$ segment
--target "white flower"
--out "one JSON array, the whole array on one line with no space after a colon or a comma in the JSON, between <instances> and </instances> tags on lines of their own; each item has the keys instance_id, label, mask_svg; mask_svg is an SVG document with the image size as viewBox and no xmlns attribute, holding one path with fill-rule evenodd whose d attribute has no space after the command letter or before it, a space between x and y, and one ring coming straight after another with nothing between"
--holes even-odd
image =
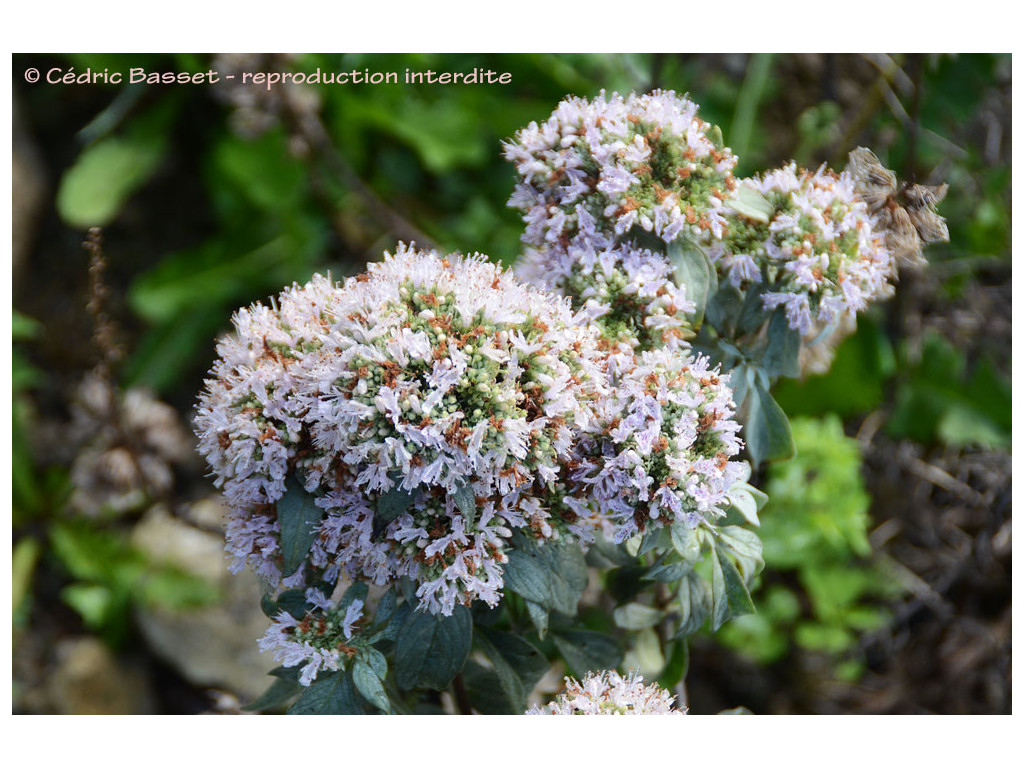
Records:
<instances>
[{"instance_id":1,"label":"white flower","mask_svg":"<svg viewBox=\"0 0 1024 768\"><path fill-rule=\"evenodd\" d=\"M527 715L685 715L685 710L673 709L674 696L654 683L644 685L642 676L632 669L625 678L613 670L599 673L591 672L580 682L570 677L565 678L566 690L547 705L534 707L526 711Z\"/></svg>"},{"instance_id":2,"label":"white flower","mask_svg":"<svg viewBox=\"0 0 1024 768\"><path fill-rule=\"evenodd\" d=\"M274 659L286 667L304 665L298 681L304 686L309 686L321 670L338 670L344 668L347 660L354 651L345 643L353 638L356 624L363 615L363 600L354 600L348 605L343 618L336 606L324 599L319 590L307 590L307 596L312 596L315 607L300 620L285 612L281 612L259 641L261 651L272 651Z\"/></svg>"},{"instance_id":3,"label":"white flower","mask_svg":"<svg viewBox=\"0 0 1024 768\"><path fill-rule=\"evenodd\" d=\"M595 231L579 236L565 248L559 245L539 249L529 249L517 268L518 274L530 282L565 296L601 329L603 339L643 350L658 347L678 348L687 346L685 340L693 335L688 316L695 311L695 303L686 299L685 288L676 285L671 278L672 269L664 257L651 251L620 243L601 232Z\"/></svg>"},{"instance_id":4,"label":"white flower","mask_svg":"<svg viewBox=\"0 0 1024 768\"><path fill-rule=\"evenodd\" d=\"M650 524L661 525L679 521L691 527L723 516L730 503L726 495L743 473L743 463L732 460L742 448L727 376L709 368L707 359L657 349L638 356L631 368L621 368L600 406L598 419L591 430L592 441L581 443L570 479L595 499L599 510L612 523L615 541L622 541L644 531Z\"/></svg>"},{"instance_id":5,"label":"white flower","mask_svg":"<svg viewBox=\"0 0 1024 768\"><path fill-rule=\"evenodd\" d=\"M343 574L381 584L404 575L418 581L421 607L450 615L455 604L481 599L493 605L500 599L505 544L513 528L525 527L542 539L570 532L576 516L554 516L546 488L569 456L577 434L593 420L593 406L602 388L597 330L565 300L524 284L479 256L444 256L403 246L363 274L338 286L321 277L284 293L274 309L257 305L236 314L237 335L223 341L196 420L201 449L233 509L227 537L235 568L246 562L273 586L303 584L305 568L281 581L276 507L289 477L295 476L327 512L311 549L311 565L330 581ZM399 517L377 520L377 504L386 493L409 497ZM454 500L457 493L468 494L474 513L468 517Z\"/></svg>"},{"instance_id":6,"label":"white flower","mask_svg":"<svg viewBox=\"0 0 1024 768\"><path fill-rule=\"evenodd\" d=\"M739 185L764 195L772 210L768 223L755 222L733 211L727 237L721 242L712 244L708 251L720 270L736 288L759 282L767 284L761 299L766 310L784 306L788 324L806 338L815 335L826 325L838 322L841 316L857 314L872 301L888 297L893 289L889 281L892 270L891 258L884 246L884 233L877 230L864 201L857 197L850 173L837 174L823 166L814 173L798 170L793 163L759 177L740 180Z\"/></svg>"},{"instance_id":7,"label":"white flower","mask_svg":"<svg viewBox=\"0 0 1024 768\"><path fill-rule=\"evenodd\" d=\"M698 238L723 237L726 221L721 212L722 202L734 185L732 171L737 159L715 138L712 126L697 117L697 105L673 91L657 91L643 95L601 94L591 101L573 97L563 100L544 124L531 123L505 145L505 158L515 164L521 179L508 204L522 212L526 226L523 242L537 248L569 242L595 225L610 235L619 237L636 224L670 242L685 232Z\"/></svg>"}]
</instances>

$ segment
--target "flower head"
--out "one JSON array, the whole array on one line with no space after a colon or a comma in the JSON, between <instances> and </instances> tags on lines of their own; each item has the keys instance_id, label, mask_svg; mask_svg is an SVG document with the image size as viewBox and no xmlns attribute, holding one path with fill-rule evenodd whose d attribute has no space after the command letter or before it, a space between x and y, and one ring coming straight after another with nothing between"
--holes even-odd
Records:
<instances>
[{"instance_id":1,"label":"flower head","mask_svg":"<svg viewBox=\"0 0 1024 768\"><path fill-rule=\"evenodd\" d=\"M734 184L732 173L736 160L711 125L697 117L697 105L673 92L656 90L650 94L606 97L603 91L594 101L573 97L563 100L544 124L531 123L505 145L505 158L514 163L521 179L508 204L521 211L527 226L522 241L535 247L568 241L597 227L618 238L636 225L668 242L685 233L698 237L722 237L725 227L723 201Z\"/></svg>"},{"instance_id":2,"label":"flower head","mask_svg":"<svg viewBox=\"0 0 1024 768\"><path fill-rule=\"evenodd\" d=\"M683 715L686 711L673 709L674 696L654 683L644 685L642 676L632 669L625 678L613 670L599 673L591 672L580 682L570 677L565 678L566 690L546 706L536 706L527 711L527 715Z\"/></svg>"},{"instance_id":3,"label":"flower head","mask_svg":"<svg viewBox=\"0 0 1024 768\"><path fill-rule=\"evenodd\" d=\"M286 478L294 474L327 512L310 559L330 580L342 573L380 583L405 575L418 581L421 606L450 615L455 603L481 599L494 605L500 596L504 544L515 527L547 539L568 530L568 523L552 515L540 489L556 477L578 431L588 426L601 385L596 352L597 331L562 300L521 283L480 256L449 256L402 246L364 274L337 285L321 277L281 295L279 309L257 305L236 315L237 335L221 343L221 357L201 398L197 426L202 448L235 511L229 531L229 549L272 583L278 583L276 501L283 495Z\"/></svg>"},{"instance_id":4,"label":"flower head","mask_svg":"<svg viewBox=\"0 0 1024 768\"><path fill-rule=\"evenodd\" d=\"M640 354L633 367L622 371L601 404L600 415L589 440L582 441L572 478L577 484L588 489L603 514L614 524L616 541L622 541L644 531L650 525L672 524L676 520L694 528L703 520L712 521L723 515L729 504L726 494L743 476L743 463L731 460L742 448L728 377L710 367L708 359L658 350Z\"/></svg>"},{"instance_id":5,"label":"flower head","mask_svg":"<svg viewBox=\"0 0 1024 768\"><path fill-rule=\"evenodd\" d=\"M558 245L537 249L529 249L517 269L519 275L530 282L569 298L575 307L594 320L606 342L613 344L623 343L640 351L660 347L675 348L683 346L692 333L688 316L696 310L694 303L686 299L685 289L672 282L671 268L667 260L659 254L624 243L618 243L603 234L597 233L590 237L580 237L564 248Z\"/></svg>"},{"instance_id":6,"label":"flower head","mask_svg":"<svg viewBox=\"0 0 1024 768\"><path fill-rule=\"evenodd\" d=\"M806 337L846 314L855 315L872 301L892 294L890 257L865 203L857 196L850 173L837 174L823 166L816 172L798 171L794 163L760 177L742 180L738 183L764 196L772 210L767 222L758 222L738 214L732 219L726 239L711 246L710 254L723 274L738 288L761 282L764 286L762 301L765 309L783 308L790 326Z\"/></svg>"},{"instance_id":7,"label":"flower head","mask_svg":"<svg viewBox=\"0 0 1024 768\"><path fill-rule=\"evenodd\" d=\"M309 686L321 670L342 670L356 650L346 643L352 640L357 624L362 617L364 604L362 600L352 600L346 607L335 606L323 598L322 594L313 600L317 605L300 619L281 611L259 642L260 649L273 651L274 659L287 667L303 665L299 681L304 686Z\"/></svg>"}]
</instances>

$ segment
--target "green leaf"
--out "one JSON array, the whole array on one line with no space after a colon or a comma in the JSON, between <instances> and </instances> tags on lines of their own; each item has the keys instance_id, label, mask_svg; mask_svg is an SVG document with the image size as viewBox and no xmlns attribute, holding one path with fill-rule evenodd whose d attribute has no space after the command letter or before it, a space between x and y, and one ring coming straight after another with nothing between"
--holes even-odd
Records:
<instances>
[{"instance_id":1,"label":"green leaf","mask_svg":"<svg viewBox=\"0 0 1024 768\"><path fill-rule=\"evenodd\" d=\"M788 419L780 407L770 395L758 376L751 375L752 381L749 385L746 401L746 420L744 434L751 457L755 464L790 459L795 455L795 447ZM750 368L750 374L754 374L754 370Z\"/></svg>"},{"instance_id":2,"label":"green leaf","mask_svg":"<svg viewBox=\"0 0 1024 768\"><path fill-rule=\"evenodd\" d=\"M414 610L412 606L408 603L400 603L391 614L387 623L373 637L370 641L375 643L381 641L394 641L397 637L398 633Z\"/></svg>"},{"instance_id":3,"label":"green leaf","mask_svg":"<svg viewBox=\"0 0 1024 768\"><path fill-rule=\"evenodd\" d=\"M377 499L374 520L374 527L382 530L389 523L405 512L409 507L416 496L396 485Z\"/></svg>"},{"instance_id":4,"label":"green leaf","mask_svg":"<svg viewBox=\"0 0 1024 768\"><path fill-rule=\"evenodd\" d=\"M734 326L743 307L743 299L737 289L729 283L721 284L717 292L708 301L705 311L706 322L718 331L720 336L730 337L734 335Z\"/></svg>"},{"instance_id":5,"label":"green leaf","mask_svg":"<svg viewBox=\"0 0 1024 768\"><path fill-rule=\"evenodd\" d=\"M654 564L643 573L642 580L647 581L657 581L665 583L675 583L694 569L695 562L680 558L674 550L662 554Z\"/></svg>"},{"instance_id":6,"label":"green leaf","mask_svg":"<svg viewBox=\"0 0 1024 768\"><path fill-rule=\"evenodd\" d=\"M717 272L706 253L696 244L684 237L680 237L667 245L665 252L674 271L675 283L685 288L685 299L695 302L696 308L692 322L694 328L698 327L702 322L708 301L718 290Z\"/></svg>"},{"instance_id":7,"label":"green leaf","mask_svg":"<svg viewBox=\"0 0 1024 768\"><path fill-rule=\"evenodd\" d=\"M280 526L280 543L283 559L283 576L287 577L295 573L306 558L317 535L317 528L325 513L324 509L316 505L312 496L293 477L288 479L284 496L277 503L277 513Z\"/></svg>"},{"instance_id":8,"label":"green leaf","mask_svg":"<svg viewBox=\"0 0 1024 768\"><path fill-rule=\"evenodd\" d=\"M492 668L486 668L470 659L462 673L466 691L472 708L481 714L488 715L516 715L523 714L523 709L513 710L503 688L498 674Z\"/></svg>"},{"instance_id":9,"label":"green leaf","mask_svg":"<svg viewBox=\"0 0 1024 768\"><path fill-rule=\"evenodd\" d=\"M509 552L504 574L506 587L517 594L549 610L554 610L569 616L575 615L578 602L587 584L588 579L585 558L579 546L574 543L550 541L539 545L519 535L514 541L514 548Z\"/></svg>"},{"instance_id":10,"label":"green leaf","mask_svg":"<svg viewBox=\"0 0 1024 768\"><path fill-rule=\"evenodd\" d=\"M768 343L762 359L762 364L768 376L773 379L781 376L791 378L800 376L799 355L801 340L799 332L790 327L783 309L779 308L772 314L768 327Z\"/></svg>"},{"instance_id":11,"label":"green leaf","mask_svg":"<svg viewBox=\"0 0 1024 768\"><path fill-rule=\"evenodd\" d=\"M682 581L678 592L680 615L680 623L676 633L674 639L684 638L698 631L709 616L711 603L711 596L709 587L706 581L695 573L691 573Z\"/></svg>"},{"instance_id":12,"label":"green leaf","mask_svg":"<svg viewBox=\"0 0 1024 768\"><path fill-rule=\"evenodd\" d=\"M588 550L586 555L588 565L604 570L614 566L626 566L636 564L636 559L627 552L623 544L615 544L599 536Z\"/></svg>"},{"instance_id":13,"label":"green leaf","mask_svg":"<svg viewBox=\"0 0 1024 768\"><path fill-rule=\"evenodd\" d=\"M280 679L289 681L298 684L301 676L301 666L288 667L281 665L268 672L268 675Z\"/></svg>"},{"instance_id":14,"label":"green leaf","mask_svg":"<svg viewBox=\"0 0 1024 768\"><path fill-rule=\"evenodd\" d=\"M457 507L467 521L467 529L472 529L476 519L476 500L473 489L472 484L466 484L458 488L453 495Z\"/></svg>"},{"instance_id":15,"label":"green leaf","mask_svg":"<svg viewBox=\"0 0 1024 768\"><path fill-rule=\"evenodd\" d=\"M634 602L616 608L613 613L613 619L616 625L626 630L641 630L656 626L663 618L663 612L650 606Z\"/></svg>"},{"instance_id":16,"label":"green leaf","mask_svg":"<svg viewBox=\"0 0 1024 768\"><path fill-rule=\"evenodd\" d=\"M312 607L305 599L305 589L300 587L283 591L274 601L270 601L271 611L268 615L273 618L283 610L297 620L301 620ZM267 613L266 606L263 613Z\"/></svg>"},{"instance_id":17,"label":"green leaf","mask_svg":"<svg viewBox=\"0 0 1024 768\"><path fill-rule=\"evenodd\" d=\"M664 526L657 526L659 527L649 529L642 537L636 555L640 557L654 550L664 550L668 548L670 541L670 537L668 532Z\"/></svg>"},{"instance_id":18,"label":"green leaf","mask_svg":"<svg viewBox=\"0 0 1024 768\"><path fill-rule=\"evenodd\" d=\"M771 203L758 191L751 188L744 184L740 184L733 195L727 200L727 205L738 213L747 218L760 223L768 223L774 213L774 209Z\"/></svg>"},{"instance_id":19,"label":"green leaf","mask_svg":"<svg viewBox=\"0 0 1024 768\"><path fill-rule=\"evenodd\" d=\"M750 491L750 487L745 484L738 484L728 491L727 496L731 504L731 509L733 509L745 519L749 523L756 526L761 525L758 516L758 502Z\"/></svg>"},{"instance_id":20,"label":"green leaf","mask_svg":"<svg viewBox=\"0 0 1024 768\"><path fill-rule=\"evenodd\" d=\"M770 315L763 305L762 295L767 289L767 283L762 282L752 284L746 288L744 299L737 323L736 331L738 335L744 335L752 333L762 327Z\"/></svg>"},{"instance_id":21,"label":"green leaf","mask_svg":"<svg viewBox=\"0 0 1024 768\"><path fill-rule=\"evenodd\" d=\"M250 704L242 707L242 711L256 711L280 709L297 695L300 691L304 690L303 686L292 680L277 678L271 684L265 692Z\"/></svg>"},{"instance_id":22,"label":"green leaf","mask_svg":"<svg viewBox=\"0 0 1024 768\"><path fill-rule=\"evenodd\" d=\"M252 141L240 141L229 135L214 146L212 157L212 172L223 182L232 184L236 193L245 197L255 208L270 213L279 214L282 208L294 207L301 204L305 196L308 179L304 165L287 150L287 137L283 131L273 130Z\"/></svg>"},{"instance_id":23,"label":"green leaf","mask_svg":"<svg viewBox=\"0 0 1024 768\"><path fill-rule=\"evenodd\" d=\"M343 672L338 671L322 672L288 711L289 715L344 715L365 714L365 708L358 699L350 670Z\"/></svg>"},{"instance_id":24,"label":"green leaf","mask_svg":"<svg viewBox=\"0 0 1024 768\"><path fill-rule=\"evenodd\" d=\"M397 606L397 593L393 586L385 592L378 602L374 617L375 626L382 627L387 625Z\"/></svg>"},{"instance_id":25,"label":"green leaf","mask_svg":"<svg viewBox=\"0 0 1024 768\"><path fill-rule=\"evenodd\" d=\"M623 650L615 638L598 632L587 630L561 632L553 635L556 646L571 669L580 678L588 672L612 669L618 666L623 656Z\"/></svg>"},{"instance_id":26,"label":"green leaf","mask_svg":"<svg viewBox=\"0 0 1024 768\"><path fill-rule=\"evenodd\" d=\"M417 611L412 612L397 634L394 663L396 684L407 691L418 686L438 690L445 688L462 668L469 654L473 636L472 618L469 609L464 606L456 605L450 617Z\"/></svg>"},{"instance_id":27,"label":"green leaf","mask_svg":"<svg viewBox=\"0 0 1024 768\"><path fill-rule=\"evenodd\" d=\"M382 681L386 679L388 671L388 664L384 654L374 648L365 648L360 650L359 654L362 659L372 670L377 677Z\"/></svg>"},{"instance_id":28,"label":"green leaf","mask_svg":"<svg viewBox=\"0 0 1024 768\"><path fill-rule=\"evenodd\" d=\"M498 677L502 689L507 697L511 711L516 712L521 712L525 710L526 698L527 693L522 680L508 662L487 639L485 635L478 633L476 639L487 658L492 662L493 668Z\"/></svg>"},{"instance_id":29,"label":"green leaf","mask_svg":"<svg viewBox=\"0 0 1024 768\"><path fill-rule=\"evenodd\" d=\"M488 633L488 637L495 648L515 671L522 681L527 694L531 691L549 669L549 664L544 654L520 635L504 632L502 633Z\"/></svg>"},{"instance_id":30,"label":"green leaf","mask_svg":"<svg viewBox=\"0 0 1024 768\"><path fill-rule=\"evenodd\" d=\"M670 531L671 541L674 549L685 561L691 563L695 562L700 558L701 546L699 534L699 528L691 526L684 522L673 522Z\"/></svg>"},{"instance_id":31,"label":"green leaf","mask_svg":"<svg viewBox=\"0 0 1024 768\"><path fill-rule=\"evenodd\" d=\"M763 547L760 538L753 532L739 526L726 526L717 529L718 535L717 546L719 550L724 549L736 558L739 571L747 584L751 583L753 579L764 568Z\"/></svg>"},{"instance_id":32,"label":"green leaf","mask_svg":"<svg viewBox=\"0 0 1024 768\"><path fill-rule=\"evenodd\" d=\"M164 155L165 143L141 136L137 138L113 137L102 140L85 149L74 164L63 176L56 197L57 210L64 222L74 229L108 225L117 217L127 199L148 181L159 166Z\"/></svg>"},{"instance_id":33,"label":"green leaf","mask_svg":"<svg viewBox=\"0 0 1024 768\"><path fill-rule=\"evenodd\" d=\"M688 641L684 638L673 641L666 663L659 676L658 684L667 690L672 690L685 678L689 662Z\"/></svg>"},{"instance_id":34,"label":"green leaf","mask_svg":"<svg viewBox=\"0 0 1024 768\"><path fill-rule=\"evenodd\" d=\"M352 677L354 686L359 693L371 704L387 714L391 712L390 702L384 688L382 680L371 666L360 658L357 658L352 666Z\"/></svg>"},{"instance_id":35,"label":"green leaf","mask_svg":"<svg viewBox=\"0 0 1024 768\"><path fill-rule=\"evenodd\" d=\"M18 614L27 603L31 592L31 584L34 571L42 550L39 540L30 536L26 536L17 542L12 553L12 612Z\"/></svg>"},{"instance_id":36,"label":"green leaf","mask_svg":"<svg viewBox=\"0 0 1024 768\"><path fill-rule=\"evenodd\" d=\"M338 603L337 611L344 611L356 600L361 600L365 603L368 593L368 585L360 581L354 581L346 590Z\"/></svg>"},{"instance_id":37,"label":"green leaf","mask_svg":"<svg viewBox=\"0 0 1024 768\"><path fill-rule=\"evenodd\" d=\"M754 607L745 583L737 568L723 551L716 547L712 561L712 620L711 627L714 632L728 619L754 612Z\"/></svg>"},{"instance_id":38,"label":"green leaf","mask_svg":"<svg viewBox=\"0 0 1024 768\"><path fill-rule=\"evenodd\" d=\"M538 635L542 640L546 635L549 624L549 610L543 606L530 600L524 600L526 605L528 614L538 633Z\"/></svg>"},{"instance_id":39,"label":"green leaf","mask_svg":"<svg viewBox=\"0 0 1024 768\"><path fill-rule=\"evenodd\" d=\"M80 584L72 584L63 588L60 594L65 603L79 613L87 626L92 629L100 629L107 623L116 608L116 597L107 586Z\"/></svg>"}]
</instances>

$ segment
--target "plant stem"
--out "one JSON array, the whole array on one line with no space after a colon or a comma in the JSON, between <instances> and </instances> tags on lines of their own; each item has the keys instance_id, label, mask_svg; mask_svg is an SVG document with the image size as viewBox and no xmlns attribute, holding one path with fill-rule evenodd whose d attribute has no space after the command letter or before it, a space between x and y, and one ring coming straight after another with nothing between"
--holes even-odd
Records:
<instances>
[{"instance_id":1,"label":"plant stem","mask_svg":"<svg viewBox=\"0 0 1024 768\"><path fill-rule=\"evenodd\" d=\"M461 672L455 676L452 685L457 707L460 714L468 715L472 714L472 709L466 689L462 673Z\"/></svg>"}]
</instances>

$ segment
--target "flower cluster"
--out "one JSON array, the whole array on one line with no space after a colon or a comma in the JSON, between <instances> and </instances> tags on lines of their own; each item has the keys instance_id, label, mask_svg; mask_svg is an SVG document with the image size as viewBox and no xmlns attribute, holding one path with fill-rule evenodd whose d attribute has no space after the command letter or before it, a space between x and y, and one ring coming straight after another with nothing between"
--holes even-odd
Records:
<instances>
[{"instance_id":1,"label":"flower cluster","mask_svg":"<svg viewBox=\"0 0 1024 768\"><path fill-rule=\"evenodd\" d=\"M697 116L697 105L671 91L656 91L642 96L602 95L591 101L575 97L564 99L544 124L531 123L505 145L505 158L514 163L521 179L508 204L522 212L526 226L522 241L531 246L566 245L574 238L596 228L621 237L636 225L668 242L686 233L696 238L722 237L726 226L723 202L735 184L731 173L737 159L723 146L718 131Z\"/></svg>"},{"instance_id":2,"label":"flower cluster","mask_svg":"<svg viewBox=\"0 0 1024 768\"><path fill-rule=\"evenodd\" d=\"M741 449L731 389L727 386L728 376L711 367L707 358L660 350L642 353L616 377L601 405L593 439L582 442L570 477L579 485L587 487L604 517L613 524L615 541L622 541L644 531L650 524L661 525L679 521L691 527L722 517L730 504L726 493L743 478L744 464L731 460Z\"/></svg>"},{"instance_id":3,"label":"flower cluster","mask_svg":"<svg viewBox=\"0 0 1024 768\"><path fill-rule=\"evenodd\" d=\"M235 315L236 335L220 342L220 357L201 397L197 425L202 450L234 511L227 538L238 568L246 560L270 583L294 586L303 580L302 569L281 581L276 502L283 496L287 477L296 475L326 513L310 559L329 581L343 573L380 584L403 574L416 580L422 606L449 615L456 603L481 599L495 605L500 597L505 541L517 527L542 540L571 530L571 522L552 514L543 487L557 478L578 431L588 426L600 387L595 328L573 313L568 302L522 284L481 257L448 257L404 247L338 287L322 276L282 294L277 307L254 306ZM381 515L380 505L396 506L397 515Z\"/></svg>"},{"instance_id":4,"label":"flower cluster","mask_svg":"<svg viewBox=\"0 0 1024 768\"><path fill-rule=\"evenodd\" d=\"M581 310L597 324L604 339L643 350L661 347L677 348L693 333L687 316L695 310L695 305L686 299L685 289L672 282L671 269L666 259L659 254L624 243L618 243L598 231L589 236L579 238L564 248L529 249L516 271L522 278L557 294L570 297L574 307Z\"/></svg>"},{"instance_id":5,"label":"flower cluster","mask_svg":"<svg viewBox=\"0 0 1024 768\"><path fill-rule=\"evenodd\" d=\"M307 591L308 598L315 607L304 615L301 620L284 611L279 614L258 643L262 651L271 650L276 661L287 667L303 666L299 680L302 685L307 686L315 679L320 670L340 670L356 650L349 644L363 615L364 604L362 600L353 600L344 608L332 605L319 590L311 589Z\"/></svg>"},{"instance_id":6,"label":"flower cluster","mask_svg":"<svg viewBox=\"0 0 1024 768\"><path fill-rule=\"evenodd\" d=\"M795 163L762 176L738 182L765 197L772 209L766 224L736 214L725 240L711 245L710 254L723 274L738 288L761 282L765 288L761 298L765 309L784 308L790 327L806 336L846 314L854 315L875 300L892 294L890 257L865 203L857 196L852 177L846 172L839 175L823 166L817 172L797 171Z\"/></svg>"},{"instance_id":7,"label":"flower cluster","mask_svg":"<svg viewBox=\"0 0 1024 768\"><path fill-rule=\"evenodd\" d=\"M598 674L591 672L581 682L569 677L565 678L566 690L546 706L535 706L527 711L526 715L684 715L685 711L672 708L675 697L655 683L644 685L642 676L632 669L625 678L613 670Z\"/></svg>"}]
</instances>

